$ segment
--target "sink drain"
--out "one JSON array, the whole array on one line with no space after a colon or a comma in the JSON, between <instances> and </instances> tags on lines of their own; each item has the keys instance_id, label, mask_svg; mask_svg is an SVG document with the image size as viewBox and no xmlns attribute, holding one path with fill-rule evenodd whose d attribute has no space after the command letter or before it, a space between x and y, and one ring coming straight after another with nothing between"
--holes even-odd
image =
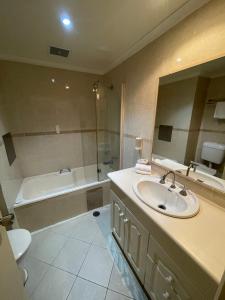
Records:
<instances>
[{"instance_id":1,"label":"sink drain","mask_svg":"<svg viewBox=\"0 0 225 300\"><path fill-rule=\"evenodd\" d=\"M157 208L163 209L161 210L166 210L166 206L162 204L157 206L159 207Z\"/></svg>"}]
</instances>

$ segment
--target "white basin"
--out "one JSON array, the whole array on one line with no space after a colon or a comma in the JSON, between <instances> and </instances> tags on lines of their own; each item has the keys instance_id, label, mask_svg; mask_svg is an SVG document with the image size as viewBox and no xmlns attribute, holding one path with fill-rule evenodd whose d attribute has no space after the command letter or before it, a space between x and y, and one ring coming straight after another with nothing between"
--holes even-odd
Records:
<instances>
[{"instance_id":1,"label":"white basin","mask_svg":"<svg viewBox=\"0 0 225 300\"><path fill-rule=\"evenodd\" d=\"M176 186L179 186L174 189L170 188L171 182L167 180L165 184L159 184L160 178L155 176L150 176L150 177L142 179L135 184L133 186L134 191L138 198L144 202L145 204L159 212L166 215L178 218L189 218L195 215L199 212L199 202L197 198L194 193L189 190L187 192L187 196L182 196L179 192L181 191L181 187L176 183Z\"/></svg>"},{"instance_id":2,"label":"white basin","mask_svg":"<svg viewBox=\"0 0 225 300\"><path fill-rule=\"evenodd\" d=\"M209 174L207 174L198 170L194 171L190 170L189 175L189 176L197 181L202 182L213 187L218 189L225 190L225 187L224 180L220 180L222 179L216 177ZM186 169L180 169L176 171L179 172L183 174L184 176L186 173Z\"/></svg>"}]
</instances>

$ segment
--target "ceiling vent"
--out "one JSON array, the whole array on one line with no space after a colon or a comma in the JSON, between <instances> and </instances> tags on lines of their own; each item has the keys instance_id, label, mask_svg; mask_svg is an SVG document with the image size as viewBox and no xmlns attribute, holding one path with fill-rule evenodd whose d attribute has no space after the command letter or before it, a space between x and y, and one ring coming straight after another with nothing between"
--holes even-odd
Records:
<instances>
[{"instance_id":1,"label":"ceiling vent","mask_svg":"<svg viewBox=\"0 0 225 300\"><path fill-rule=\"evenodd\" d=\"M69 53L69 50L55 47L51 46L50 47L50 54L52 55L56 55L64 57L68 57Z\"/></svg>"}]
</instances>

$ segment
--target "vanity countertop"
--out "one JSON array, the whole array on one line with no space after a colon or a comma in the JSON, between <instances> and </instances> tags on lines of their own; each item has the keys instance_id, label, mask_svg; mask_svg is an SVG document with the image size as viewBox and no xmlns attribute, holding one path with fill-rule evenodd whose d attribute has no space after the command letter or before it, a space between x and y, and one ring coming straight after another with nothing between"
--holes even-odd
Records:
<instances>
[{"instance_id":1,"label":"vanity countertop","mask_svg":"<svg viewBox=\"0 0 225 300\"><path fill-rule=\"evenodd\" d=\"M133 168L126 169L109 173L108 176L112 181L115 184L134 202L165 232L190 256L218 283L219 283L225 268L225 210L217 205L197 194L200 202L200 212L192 218L182 219L170 217L160 213L149 207L136 196L133 190L133 184L142 178L148 176L137 174ZM151 175L158 175L154 173Z\"/></svg>"}]
</instances>

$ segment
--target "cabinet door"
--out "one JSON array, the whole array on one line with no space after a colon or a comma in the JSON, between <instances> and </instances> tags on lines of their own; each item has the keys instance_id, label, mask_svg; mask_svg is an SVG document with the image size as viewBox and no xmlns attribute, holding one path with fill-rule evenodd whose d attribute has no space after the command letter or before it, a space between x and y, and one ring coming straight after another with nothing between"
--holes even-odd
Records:
<instances>
[{"instance_id":1,"label":"cabinet door","mask_svg":"<svg viewBox=\"0 0 225 300\"><path fill-rule=\"evenodd\" d=\"M112 190L111 192L112 211L112 231L114 234L114 235L122 248L124 247L124 221L125 211L125 207L114 192Z\"/></svg>"},{"instance_id":2,"label":"cabinet door","mask_svg":"<svg viewBox=\"0 0 225 300\"><path fill-rule=\"evenodd\" d=\"M147 291L153 300L163 300L167 299L172 300L184 300L197 299L199 300L204 299L199 295L195 294L196 296L192 297L189 293L190 290L187 287L187 280L184 275L177 269L176 265L169 257L157 242L151 236L149 242L147 258L146 263L146 272L145 281L144 285Z\"/></svg>"},{"instance_id":3,"label":"cabinet door","mask_svg":"<svg viewBox=\"0 0 225 300\"><path fill-rule=\"evenodd\" d=\"M145 268L147 251L148 237L148 232L143 226L134 216L127 208L126 210L126 218L124 219L125 227L125 238L124 251L133 267L136 272L136 273L141 281L142 283L144 280Z\"/></svg>"},{"instance_id":4,"label":"cabinet door","mask_svg":"<svg viewBox=\"0 0 225 300\"><path fill-rule=\"evenodd\" d=\"M183 288L179 282L175 277L173 273L170 272L160 260L157 265L156 264L152 275L152 287L150 295L155 299L158 300L163 300L167 299L174 300L186 300L190 299Z\"/></svg>"}]
</instances>

